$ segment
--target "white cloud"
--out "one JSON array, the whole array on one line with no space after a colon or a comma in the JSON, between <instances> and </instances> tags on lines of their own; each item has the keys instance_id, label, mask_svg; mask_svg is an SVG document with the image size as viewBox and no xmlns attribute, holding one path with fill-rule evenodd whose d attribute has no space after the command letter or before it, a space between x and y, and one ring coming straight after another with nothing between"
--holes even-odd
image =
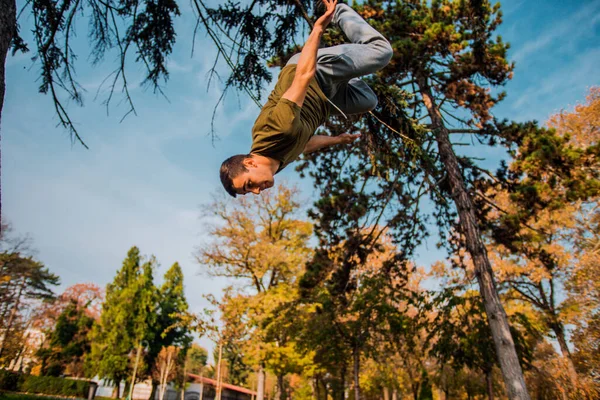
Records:
<instances>
[{"instance_id":1,"label":"white cloud","mask_svg":"<svg viewBox=\"0 0 600 400\"><path fill-rule=\"evenodd\" d=\"M554 70L549 74L541 77L531 76L524 94L511 104L510 109L512 110L510 118L517 120L534 119L544 121L552 114L558 112L562 108L568 107L571 102L583 99L585 95L583 91L587 90L591 82L590 78L596 76L600 73L600 49L595 49L584 53L562 65L559 69Z\"/></svg>"},{"instance_id":2,"label":"white cloud","mask_svg":"<svg viewBox=\"0 0 600 400\"><path fill-rule=\"evenodd\" d=\"M531 55L543 49L553 46L551 51L556 52L556 40L560 38L565 39L562 43L572 43L576 42L578 38L591 32L600 14L600 2L592 2L580 8L557 24L551 25L538 37L521 45L511 58L518 63L527 62Z\"/></svg>"}]
</instances>

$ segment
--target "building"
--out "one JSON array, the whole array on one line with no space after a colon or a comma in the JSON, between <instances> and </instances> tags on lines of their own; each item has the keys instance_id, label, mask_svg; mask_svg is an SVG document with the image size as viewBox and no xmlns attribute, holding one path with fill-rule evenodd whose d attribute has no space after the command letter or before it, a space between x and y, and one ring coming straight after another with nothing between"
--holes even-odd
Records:
<instances>
[{"instance_id":1,"label":"building","mask_svg":"<svg viewBox=\"0 0 600 400\"><path fill-rule=\"evenodd\" d=\"M214 400L216 395L217 382L216 380L193 374L188 374L188 377L194 381L186 393L185 400ZM252 400L256 398L256 392L243 387L221 382L222 391L221 396L221 400ZM193 390L197 392L197 397L191 397L192 388L198 388ZM188 399L188 392L190 396Z\"/></svg>"},{"instance_id":2,"label":"building","mask_svg":"<svg viewBox=\"0 0 600 400\"><path fill-rule=\"evenodd\" d=\"M184 400L214 400L216 396L217 381L216 380L192 374L188 374L190 382L185 392ZM221 400L254 400L256 397L256 392L243 387L221 382L222 391L221 396ZM148 400L152 388L150 383L145 382L135 384L132 396L133 400ZM96 396L111 397L115 386L108 385L103 381L98 381L99 385L96 392ZM181 394L170 384L166 390L164 400L181 400ZM122 397L127 396L129 388L122 384L120 392ZM157 390L155 400L159 400L159 390Z\"/></svg>"}]
</instances>

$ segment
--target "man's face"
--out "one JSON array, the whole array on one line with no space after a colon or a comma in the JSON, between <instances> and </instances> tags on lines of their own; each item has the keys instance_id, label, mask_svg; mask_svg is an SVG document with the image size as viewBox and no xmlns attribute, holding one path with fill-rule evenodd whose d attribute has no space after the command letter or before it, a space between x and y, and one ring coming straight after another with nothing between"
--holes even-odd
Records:
<instances>
[{"instance_id":1,"label":"man's face","mask_svg":"<svg viewBox=\"0 0 600 400\"><path fill-rule=\"evenodd\" d=\"M244 160L244 164L248 170L248 171L239 175L233 179L233 185L237 194L246 195L244 194L251 193L258 194L263 190L270 188L274 185L274 178L270 168L267 166L258 164L251 158Z\"/></svg>"}]
</instances>

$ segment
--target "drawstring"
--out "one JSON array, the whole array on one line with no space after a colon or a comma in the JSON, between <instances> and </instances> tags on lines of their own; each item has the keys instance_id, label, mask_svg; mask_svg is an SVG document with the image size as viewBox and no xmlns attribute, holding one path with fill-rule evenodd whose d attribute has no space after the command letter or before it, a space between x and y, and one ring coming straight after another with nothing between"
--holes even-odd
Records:
<instances>
[{"instance_id":1,"label":"drawstring","mask_svg":"<svg viewBox=\"0 0 600 400\"><path fill-rule=\"evenodd\" d=\"M346 119L348 119L348 118L340 108L335 105L332 101L327 98L327 100L336 110L340 112L342 116Z\"/></svg>"}]
</instances>

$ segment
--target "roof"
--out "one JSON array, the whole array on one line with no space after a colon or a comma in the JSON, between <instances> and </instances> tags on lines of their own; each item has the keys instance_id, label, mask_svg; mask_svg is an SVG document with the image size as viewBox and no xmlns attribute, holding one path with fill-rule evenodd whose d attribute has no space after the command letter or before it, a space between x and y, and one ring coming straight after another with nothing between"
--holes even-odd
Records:
<instances>
[{"instance_id":1,"label":"roof","mask_svg":"<svg viewBox=\"0 0 600 400\"><path fill-rule=\"evenodd\" d=\"M234 391L243 393L256 396L257 394L256 392L243 387L230 384L221 381L221 387L227 389ZM216 389L217 385L217 381L213 379L194 374L188 373L188 376L198 383L206 384L214 386Z\"/></svg>"}]
</instances>

